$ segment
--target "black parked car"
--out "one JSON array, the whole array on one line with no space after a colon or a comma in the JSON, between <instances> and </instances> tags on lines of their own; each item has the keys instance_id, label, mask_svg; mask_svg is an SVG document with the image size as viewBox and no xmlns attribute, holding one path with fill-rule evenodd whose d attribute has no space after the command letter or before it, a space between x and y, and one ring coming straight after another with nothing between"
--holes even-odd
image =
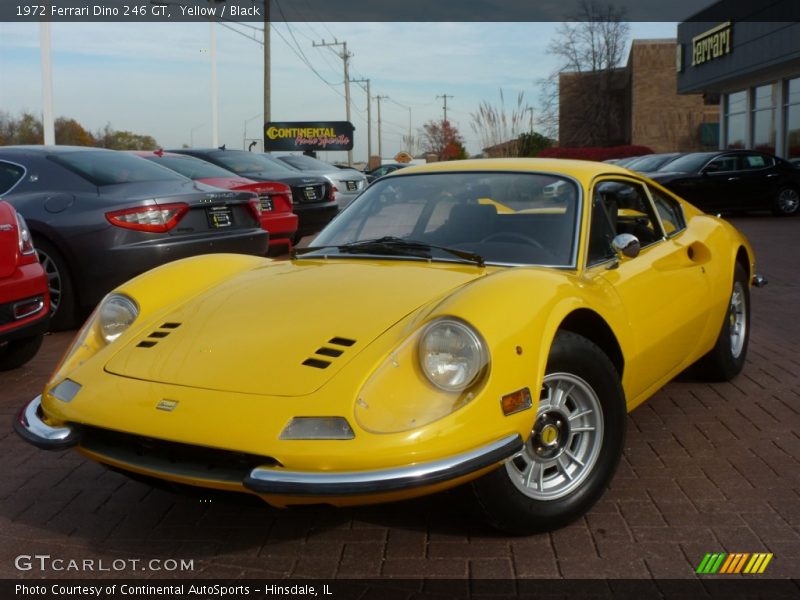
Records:
<instances>
[{"instance_id":1,"label":"black parked car","mask_svg":"<svg viewBox=\"0 0 800 600\"><path fill-rule=\"evenodd\" d=\"M304 236L319 232L338 212L333 185L323 176L302 172L275 158L263 153L226 149L222 148L208 149L183 148L168 151L188 155L202 159L256 181L277 181L288 185L292 188L293 211L299 218L298 230L293 241L297 242Z\"/></svg>"},{"instance_id":2,"label":"black parked car","mask_svg":"<svg viewBox=\"0 0 800 600\"><path fill-rule=\"evenodd\" d=\"M625 164L625 168L643 173L664 169L666 164L681 156L681 153L675 152L669 153L657 153L639 157Z\"/></svg>"},{"instance_id":3,"label":"black parked car","mask_svg":"<svg viewBox=\"0 0 800 600\"><path fill-rule=\"evenodd\" d=\"M800 170L784 160L769 154L751 150L731 150L727 151L690 153L671 161L657 171L644 173L649 177L707 212L738 210L772 210L775 214L787 216L797 214L800 207Z\"/></svg>"},{"instance_id":4,"label":"black parked car","mask_svg":"<svg viewBox=\"0 0 800 600\"><path fill-rule=\"evenodd\" d=\"M260 227L258 199L253 193L221 190L197 183L166 168L126 153L103 149L62 146L0 147L0 196L14 206L27 222L49 281L53 330L72 327L83 312L94 306L108 291L132 277L168 261L204 253L223 252L266 255L269 234Z\"/></svg>"},{"instance_id":5,"label":"black parked car","mask_svg":"<svg viewBox=\"0 0 800 600\"><path fill-rule=\"evenodd\" d=\"M387 163L365 172L367 180L370 183L377 179L397 170L410 166L410 163Z\"/></svg>"}]
</instances>

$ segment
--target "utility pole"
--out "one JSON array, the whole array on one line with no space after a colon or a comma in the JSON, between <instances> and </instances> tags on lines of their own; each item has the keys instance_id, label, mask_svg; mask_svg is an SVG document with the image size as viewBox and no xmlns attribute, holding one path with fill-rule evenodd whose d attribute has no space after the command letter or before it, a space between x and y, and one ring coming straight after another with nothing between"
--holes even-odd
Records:
<instances>
[{"instance_id":1,"label":"utility pole","mask_svg":"<svg viewBox=\"0 0 800 600\"><path fill-rule=\"evenodd\" d=\"M312 42L313 47L342 46L343 48L342 53L337 55L343 60L344 68L345 101L346 103L346 120L351 123L350 95L349 60L353 55L347 51L347 42L338 42L335 38L334 41L329 43L324 40L320 43ZM348 150L348 166L352 166L352 150Z\"/></svg>"},{"instance_id":2,"label":"utility pole","mask_svg":"<svg viewBox=\"0 0 800 600\"><path fill-rule=\"evenodd\" d=\"M51 47L51 35L49 22L40 22L40 46L43 110L42 117L44 141L44 145L55 145L55 139L53 101L52 66Z\"/></svg>"},{"instance_id":3,"label":"utility pole","mask_svg":"<svg viewBox=\"0 0 800 600\"><path fill-rule=\"evenodd\" d=\"M530 116L529 132L532 134L534 130L533 125L533 111L534 111L533 107L527 107L526 111L529 112Z\"/></svg>"},{"instance_id":4,"label":"utility pole","mask_svg":"<svg viewBox=\"0 0 800 600\"><path fill-rule=\"evenodd\" d=\"M270 36L271 32L270 23L270 0L264 0L263 4L264 14L263 53L263 59L264 63L263 70L263 86L264 90L263 109L263 121L266 123L271 121L271 47ZM262 136L264 127L262 122Z\"/></svg>"},{"instance_id":5,"label":"utility pole","mask_svg":"<svg viewBox=\"0 0 800 600\"><path fill-rule=\"evenodd\" d=\"M447 100L448 98L452 98L455 96L445 94L441 96L437 95L436 99L440 98L444 98L444 102L443 106L444 116L443 123L447 123Z\"/></svg>"},{"instance_id":6,"label":"utility pole","mask_svg":"<svg viewBox=\"0 0 800 600\"><path fill-rule=\"evenodd\" d=\"M352 80L353 83L366 83L367 105L367 149L368 153L367 160L368 164L372 154L371 137L371 106L370 83L370 79L361 79L359 80Z\"/></svg>"},{"instance_id":7,"label":"utility pole","mask_svg":"<svg viewBox=\"0 0 800 600\"><path fill-rule=\"evenodd\" d=\"M384 96L378 95L377 97L376 95L377 105L378 135L378 152L379 158L383 158L382 151L381 126L381 100L390 98L388 96Z\"/></svg>"}]
</instances>

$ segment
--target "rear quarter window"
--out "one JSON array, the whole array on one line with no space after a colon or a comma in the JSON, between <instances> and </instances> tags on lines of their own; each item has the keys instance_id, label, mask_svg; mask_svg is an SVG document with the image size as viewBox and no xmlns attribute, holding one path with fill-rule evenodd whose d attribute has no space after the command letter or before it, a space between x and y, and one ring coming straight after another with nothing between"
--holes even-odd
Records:
<instances>
[{"instance_id":1,"label":"rear quarter window","mask_svg":"<svg viewBox=\"0 0 800 600\"><path fill-rule=\"evenodd\" d=\"M0 161L0 195L6 193L20 181L24 175L25 169L18 165Z\"/></svg>"}]
</instances>

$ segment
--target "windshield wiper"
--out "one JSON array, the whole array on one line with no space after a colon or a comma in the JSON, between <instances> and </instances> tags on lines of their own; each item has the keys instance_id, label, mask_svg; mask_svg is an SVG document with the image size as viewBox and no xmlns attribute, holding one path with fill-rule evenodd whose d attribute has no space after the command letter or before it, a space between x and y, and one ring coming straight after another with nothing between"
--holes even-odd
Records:
<instances>
[{"instance_id":1,"label":"windshield wiper","mask_svg":"<svg viewBox=\"0 0 800 600\"><path fill-rule=\"evenodd\" d=\"M457 249L391 236L386 236L379 238L364 240L338 245L311 246L293 250L292 257L316 251L333 248L342 253L378 253L413 256L431 259L431 250L438 250L446 252L467 262L473 263L481 267L485 267L485 262L482 256L474 253Z\"/></svg>"}]
</instances>

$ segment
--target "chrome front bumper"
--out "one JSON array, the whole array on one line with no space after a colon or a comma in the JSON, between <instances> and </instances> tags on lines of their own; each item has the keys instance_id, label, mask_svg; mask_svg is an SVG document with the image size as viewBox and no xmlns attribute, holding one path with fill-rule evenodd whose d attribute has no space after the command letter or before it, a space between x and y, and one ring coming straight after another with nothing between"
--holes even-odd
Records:
<instances>
[{"instance_id":1,"label":"chrome front bumper","mask_svg":"<svg viewBox=\"0 0 800 600\"><path fill-rule=\"evenodd\" d=\"M481 447L450 457L414 465L366 471L336 472L310 472L288 471L277 468L259 467L252 469L242 482L245 488L260 494L299 496L334 496L382 493L427 486L460 478L493 466L507 459L523 449L523 440L519 434L512 434ZM81 430L73 426L52 427L43 420L41 396L37 396L21 410L14 424L14 429L23 439L37 447L48 450L60 450L75 446L80 442ZM158 477L160 471L154 470L151 475Z\"/></svg>"},{"instance_id":2,"label":"chrome front bumper","mask_svg":"<svg viewBox=\"0 0 800 600\"><path fill-rule=\"evenodd\" d=\"M44 422L41 404L41 395L37 396L22 409L15 420L14 425L15 431L26 441L37 447L48 450L60 450L75 446L80 438L80 432L76 428L67 426L57 427L52 427Z\"/></svg>"},{"instance_id":3,"label":"chrome front bumper","mask_svg":"<svg viewBox=\"0 0 800 600\"><path fill-rule=\"evenodd\" d=\"M368 471L336 472L309 472L289 471L273 468L254 468L244 482L244 487L261 494L300 496L334 496L382 493L427 486L459 478L495 465L521 451L524 442L519 434L513 434L482 447L448 458L415 465Z\"/></svg>"}]
</instances>

